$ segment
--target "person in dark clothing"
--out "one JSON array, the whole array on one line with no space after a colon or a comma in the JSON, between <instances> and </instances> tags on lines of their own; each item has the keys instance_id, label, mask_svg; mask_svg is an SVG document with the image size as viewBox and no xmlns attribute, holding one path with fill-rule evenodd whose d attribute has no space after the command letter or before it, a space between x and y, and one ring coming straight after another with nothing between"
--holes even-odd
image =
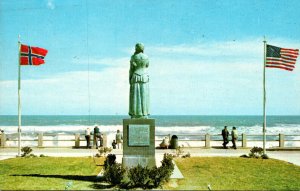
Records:
<instances>
[{"instance_id":1,"label":"person in dark clothing","mask_svg":"<svg viewBox=\"0 0 300 191\"><path fill-rule=\"evenodd\" d=\"M112 145L113 149L116 149L116 146L117 144L115 140L113 140Z\"/></svg>"},{"instance_id":2,"label":"person in dark clothing","mask_svg":"<svg viewBox=\"0 0 300 191\"><path fill-rule=\"evenodd\" d=\"M98 139L100 141L101 136L100 131L97 125L94 127L94 140L96 143L96 149L98 149L98 144L99 146Z\"/></svg>"},{"instance_id":3,"label":"person in dark clothing","mask_svg":"<svg viewBox=\"0 0 300 191\"><path fill-rule=\"evenodd\" d=\"M227 149L229 147L225 146L230 142L228 141L229 133L227 129L227 126L224 126L224 129L222 130L223 144L222 143L223 147L223 148Z\"/></svg>"}]
</instances>

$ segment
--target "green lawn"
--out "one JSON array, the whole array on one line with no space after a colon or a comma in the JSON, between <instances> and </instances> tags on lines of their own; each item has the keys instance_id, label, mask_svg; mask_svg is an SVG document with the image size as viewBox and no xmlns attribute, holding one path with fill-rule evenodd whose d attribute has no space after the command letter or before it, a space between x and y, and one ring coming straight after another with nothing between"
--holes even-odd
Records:
<instances>
[{"instance_id":1,"label":"green lawn","mask_svg":"<svg viewBox=\"0 0 300 191\"><path fill-rule=\"evenodd\" d=\"M266 160L229 157L194 157L190 158L176 158L175 161L185 178L177 181L172 180L170 183L165 185L163 189L194 190L207 190L207 185L210 183L212 190L300 190L300 167L281 161L270 159ZM104 181L95 179L96 175L101 171L104 158L96 158L96 162L91 158L86 157L68 158L44 157L46 158L17 158L0 161L0 190L52 190L65 190L67 183L71 184L70 190L109 189L114 188L104 183Z\"/></svg>"},{"instance_id":2,"label":"green lawn","mask_svg":"<svg viewBox=\"0 0 300 191\"><path fill-rule=\"evenodd\" d=\"M64 190L69 182L70 186L71 185L70 189L97 189L99 184L95 182L95 178L97 174L102 170L102 166L97 166L93 159L94 158L81 157L83 158L68 158L44 157L42 158L17 158L0 161L0 190L13 190L26 189L35 190L44 189L51 190L49 189L58 190ZM103 163L103 158L100 158L100 161L97 161L97 165Z\"/></svg>"},{"instance_id":3,"label":"green lawn","mask_svg":"<svg viewBox=\"0 0 300 191\"><path fill-rule=\"evenodd\" d=\"M266 160L258 159L239 158L229 157L194 157L190 158L178 158L174 160L185 178L177 181L177 187L176 188L170 184L164 188L168 189L191 190L207 190L207 186L209 183L213 190L300 190L300 167L289 163L277 160L271 159Z\"/></svg>"}]
</instances>

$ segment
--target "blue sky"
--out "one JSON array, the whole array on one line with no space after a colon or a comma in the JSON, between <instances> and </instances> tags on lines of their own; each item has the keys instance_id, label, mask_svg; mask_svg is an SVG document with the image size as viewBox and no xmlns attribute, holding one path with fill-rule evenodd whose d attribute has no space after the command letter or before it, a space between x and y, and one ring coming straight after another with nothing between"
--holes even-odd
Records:
<instances>
[{"instance_id":1,"label":"blue sky","mask_svg":"<svg viewBox=\"0 0 300 191\"><path fill-rule=\"evenodd\" d=\"M145 52L150 58L150 92L151 114L210 115L262 115L263 35L265 35L269 44L289 48L300 48L300 1L205 1L201 0L169 1L131 1L127 0L111 1L67 0L62 1L54 0L1 0L0 8L0 115L17 114L18 34L21 34L21 43L45 48L49 51L44 65L37 67L22 67L22 114L89 115L128 114L129 87L128 80L129 60L134 50L135 43L142 42L145 46ZM298 59L294 72L275 69L267 69L267 115L300 115L300 64Z\"/></svg>"}]
</instances>

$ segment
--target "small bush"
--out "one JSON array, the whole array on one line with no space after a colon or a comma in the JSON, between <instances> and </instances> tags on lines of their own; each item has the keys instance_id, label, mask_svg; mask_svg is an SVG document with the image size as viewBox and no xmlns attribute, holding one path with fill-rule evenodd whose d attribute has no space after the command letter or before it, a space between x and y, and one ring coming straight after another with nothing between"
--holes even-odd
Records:
<instances>
[{"instance_id":1,"label":"small bush","mask_svg":"<svg viewBox=\"0 0 300 191\"><path fill-rule=\"evenodd\" d=\"M269 157L265 154L263 154L263 149L260 147L253 147L250 151L249 156L248 154L248 158L256 158L269 159Z\"/></svg>"},{"instance_id":2,"label":"small bush","mask_svg":"<svg viewBox=\"0 0 300 191\"><path fill-rule=\"evenodd\" d=\"M105 180L113 185L118 185L122 188L126 189L130 189L139 187L145 189L150 189L160 187L164 183L168 181L174 169L174 165L172 161L174 157L170 154L164 154L164 157L162 161L162 165L158 168L156 167L150 168L146 167L142 167L141 165L127 169L123 168L121 164L115 162L115 155L108 155L108 156L105 162L105 170L104 174Z\"/></svg>"},{"instance_id":3,"label":"small bush","mask_svg":"<svg viewBox=\"0 0 300 191\"><path fill-rule=\"evenodd\" d=\"M143 166L139 165L135 167L129 169L128 174L127 174L130 181L128 186L129 188L140 187L144 189L145 189L149 187L151 183L150 174L150 169L146 167L141 167Z\"/></svg>"},{"instance_id":4,"label":"small bush","mask_svg":"<svg viewBox=\"0 0 300 191\"><path fill-rule=\"evenodd\" d=\"M182 147L180 146L177 147L175 153L176 151L176 157L178 157L184 153L183 149L183 145Z\"/></svg>"},{"instance_id":5,"label":"small bush","mask_svg":"<svg viewBox=\"0 0 300 191\"><path fill-rule=\"evenodd\" d=\"M191 156L192 155L188 152L187 154L182 156L182 158L190 158Z\"/></svg>"},{"instance_id":6,"label":"small bush","mask_svg":"<svg viewBox=\"0 0 300 191\"><path fill-rule=\"evenodd\" d=\"M26 146L27 147L22 147L21 151L23 152L21 155L21 157L25 157L29 155L32 151L32 149L30 147Z\"/></svg>"},{"instance_id":7,"label":"small bush","mask_svg":"<svg viewBox=\"0 0 300 191\"><path fill-rule=\"evenodd\" d=\"M153 182L154 188L162 186L165 182L169 181L171 175L174 170L174 166L175 166L173 163L173 156L170 154L165 153L164 156L162 163L162 165L158 168L154 167L150 173L150 176Z\"/></svg>"},{"instance_id":8,"label":"small bush","mask_svg":"<svg viewBox=\"0 0 300 191\"><path fill-rule=\"evenodd\" d=\"M104 169L107 169L108 166L111 166L116 163L116 155L112 154L108 154L108 156L107 156L105 161L104 162Z\"/></svg>"},{"instance_id":9,"label":"small bush","mask_svg":"<svg viewBox=\"0 0 300 191\"><path fill-rule=\"evenodd\" d=\"M40 154L40 157L46 157L46 155L42 154Z\"/></svg>"},{"instance_id":10,"label":"small bush","mask_svg":"<svg viewBox=\"0 0 300 191\"><path fill-rule=\"evenodd\" d=\"M253 147L250 151L249 157L251 154L251 157L258 158L260 158L263 153L263 149L260 147Z\"/></svg>"},{"instance_id":11,"label":"small bush","mask_svg":"<svg viewBox=\"0 0 300 191\"><path fill-rule=\"evenodd\" d=\"M36 156L38 155L30 154L29 157L34 158L38 157Z\"/></svg>"},{"instance_id":12,"label":"small bush","mask_svg":"<svg viewBox=\"0 0 300 191\"><path fill-rule=\"evenodd\" d=\"M107 147L100 147L98 151L99 151L100 156L106 156L106 154L111 152L113 150L111 148Z\"/></svg>"},{"instance_id":13,"label":"small bush","mask_svg":"<svg viewBox=\"0 0 300 191\"><path fill-rule=\"evenodd\" d=\"M104 172L104 176L105 180L113 185L117 185L120 184L123 178L126 171L124 167L122 167L122 164L116 163L112 164L114 165L108 165Z\"/></svg>"},{"instance_id":14,"label":"small bush","mask_svg":"<svg viewBox=\"0 0 300 191\"><path fill-rule=\"evenodd\" d=\"M242 155L239 157L245 158L249 158L249 156L245 154L243 155Z\"/></svg>"}]
</instances>

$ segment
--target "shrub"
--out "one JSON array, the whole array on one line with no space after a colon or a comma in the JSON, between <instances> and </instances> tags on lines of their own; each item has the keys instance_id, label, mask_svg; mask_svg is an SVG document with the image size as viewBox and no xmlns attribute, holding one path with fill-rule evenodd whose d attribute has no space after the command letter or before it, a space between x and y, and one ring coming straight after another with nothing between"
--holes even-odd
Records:
<instances>
[{"instance_id":1,"label":"shrub","mask_svg":"<svg viewBox=\"0 0 300 191\"><path fill-rule=\"evenodd\" d=\"M188 152L187 154L182 156L182 158L190 158L191 156L192 155Z\"/></svg>"},{"instance_id":2,"label":"shrub","mask_svg":"<svg viewBox=\"0 0 300 191\"><path fill-rule=\"evenodd\" d=\"M113 150L111 148L107 147L100 147L98 151L99 151L100 156L104 156L103 155L105 156L106 154L111 152Z\"/></svg>"},{"instance_id":3,"label":"shrub","mask_svg":"<svg viewBox=\"0 0 300 191\"><path fill-rule=\"evenodd\" d=\"M164 154L164 157L162 161L162 165L158 168L156 167L150 168L139 165L135 167L129 168L127 169L123 168L121 164L115 162L115 155L108 155L104 165L105 165L105 169L104 176L106 181L114 185L118 185L122 188L129 189L140 187L144 189L150 189L160 187L164 183L168 181L174 169L174 165L172 161L174 157L170 154Z\"/></svg>"},{"instance_id":4,"label":"shrub","mask_svg":"<svg viewBox=\"0 0 300 191\"><path fill-rule=\"evenodd\" d=\"M183 149L183 145L182 147L180 146L177 147L175 153L176 151L176 157L178 157L184 153Z\"/></svg>"},{"instance_id":5,"label":"shrub","mask_svg":"<svg viewBox=\"0 0 300 191\"><path fill-rule=\"evenodd\" d=\"M260 158L263 152L263 149L260 147L253 147L250 151L250 152L249 156L253 158Z\"/></svg>"},{"instance_id":6,"label":"shrub","mask_svg":"<svg viewBox=\"0 0 300 191\"><path fill-rule=\"evenodd\" d=\"M108 166L111 166L116 163L116 155L112 154L108 154L108 156L107 156L105 161L104 162L104 169L107 169Z\"/></svg>"},{"instance_id":7,"label":"shrub","mask_svg":"<svg viewBox=\"0 0 300 191\"><path fill-rule=\"evenodd\" d=\"M269 159L269 157L265 154L263 154L263 149L260 147L253 147L250 151L249 155L246 157L251 158L256 158ZM243 154L241 157L244 156Z\"/></svg>"},{"instance_id":8,"label":"shrub","mask_svg":"<svg viewBox=\"0 0 300 191\"><path fill-rule=\"evenodd\" d=\"M127 185L129 188L140 187L144 189L148 188L150 185L151 184L150 173L151 170L150 169L146 167L142 167L142 166L138 164L138 166L130 168L127 175L129 179L130 180L128 185Z\"/></svg>"},{"instance_id":9,"label":"shrub","mask_svg":"<svg viewBox=\"0 0 300 191\"><path fill-rule=\"evenodd\" d=\"M32 151L32 149L30 147L26 146L27 147L22 147L21 151L23 152L21 155L21 157L25 157L29 155Z\"/></svg>"},{"instance_id":10,"label":"shrub","mask_svg":"<svg viewBox=\"0 0 300 191\"><path fill-rule=\"evenodd\" d=\"M33 157L33 158L37 157L37 155L31 154L30 153L29 157Z\"/></svg>"},{"instance_id":11,"label":"shrub","mask_svg":"<svg viewBox=\"0 0 300 191\"><path fill-rule=\"evenodd\" d=\"M46 157L46 155L42 154L40 154L40 157Z\"/></svg>"},{"instance_id":12,"label":"shrub","mask_svg":"<svg viewBox=\"0 0 300 191\"><path fill-rule=\"evenodd\" d=\"M165 153L164 156L162 163L162 164L159 168L155 167L154 167L150 173L150 177L152 181L152 184L154 188L162 186L162 184L168 181L169 181L170 177L171 176L174 169L175 164L174 166L172 159L173 161L173 156L170 154Z\"/></svg>"},{"instance_id":13,"label":"shrub","mask_svg":"<svg viewBox=\"0 0 300 191\"><path fill-rule=\"evenodd\" d=\"M104 176L105 180L113 185L117 185L120 184L124 176L124 174L126 171L124 167L122 167L122 165L118 163L114 163L113 165L108 165L104 172Z\"/></svg>"},{"instance_id":14,"label":"shrub","mask_svg":"<svg viewBox=\"0 0 300 191\"><path fill-rule=\"evenodd\" d=\"M245 154L244 154L239 157L245 158L249 158L249 156Z\"/></svg>"}]
</instances>

